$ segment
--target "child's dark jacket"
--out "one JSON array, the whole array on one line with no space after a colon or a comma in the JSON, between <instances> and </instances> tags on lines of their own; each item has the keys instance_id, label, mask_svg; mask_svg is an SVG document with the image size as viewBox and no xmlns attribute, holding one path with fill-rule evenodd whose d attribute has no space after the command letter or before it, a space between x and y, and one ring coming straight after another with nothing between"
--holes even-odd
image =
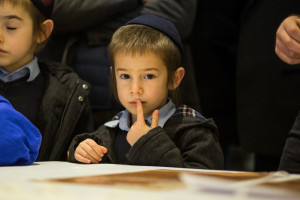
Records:
<instances>
[{"instance_id":1,"label":"child's dark jacket","mask_svg":"<svg viewBox=\"0 0 300 200\"><path fill-rule=\"evenodd\" d=\"M185 116L181 113L180 115L174 114L165 124L163 128L157 127L151 130L145 135L140 138L131 148L126 156L130 164L136 165L159 166L195 168L210 169L223 169L223 154L219 143L217 127L212 119L207 119L189 116ZM117 129L119 128L110 128L102 125L98 130L92 133L86 133L76 136L71 143L69 150L69 161L75 162L74 153L76 148L80 142L88 138L95 140L100 145L105 146L108 150L107 154L103 157L103 162L108 163L118 163L116 157L116 153L114 149L114 141Z\"/></svg>"},{"instance_id":2,"label":"child's dark jacket","mask_svg":"<svg viewBox=\"0 0 300 200\"><path fill-rule=\"evenodd\" d=\"M67 156L67 149L72 139L77 134L84 132L93 131L93 125L92 116L87 97L90 90L90 85L86 82L80 79L78 75L70 68L59 63L47 61L39 61L41 73L45 78L45 88L40 110L39 114L41 119L41 123L39 127L43 137L42 143L37 161L50 160L66 160Z\"/></svg>"}]
</instances>

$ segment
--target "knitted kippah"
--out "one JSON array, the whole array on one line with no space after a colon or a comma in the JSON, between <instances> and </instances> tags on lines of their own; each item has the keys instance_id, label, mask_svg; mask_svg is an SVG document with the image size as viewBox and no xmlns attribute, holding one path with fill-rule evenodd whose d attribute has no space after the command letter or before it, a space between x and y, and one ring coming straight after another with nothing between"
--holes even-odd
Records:
<instances>
[{"instance_id":1,"label":"knitted kippah","mask_svg":"<svg viewBox=\"0 0 300 200\"><path fill-rule=\"evenodd\" d=\"M183 48L180 36L174 24L171 22L165 19L152 14L144 14L146 15L142 15L135 18L126 23L126 25L134 24L138 24L148 26L153 28L163 33L169 37L178 47L182 54Z\"/></svg>"},{"instance_id":2,"label":"knitted kippah","mask_svg":"<svg viewBox=\"0 0 300 200\"><path fill-rule=\"evenodd\" d=\"M52 9L53 11L54 0L31 0L32 2L35 6L47 19L51 17Z\"/></svg>"}]
</instances>

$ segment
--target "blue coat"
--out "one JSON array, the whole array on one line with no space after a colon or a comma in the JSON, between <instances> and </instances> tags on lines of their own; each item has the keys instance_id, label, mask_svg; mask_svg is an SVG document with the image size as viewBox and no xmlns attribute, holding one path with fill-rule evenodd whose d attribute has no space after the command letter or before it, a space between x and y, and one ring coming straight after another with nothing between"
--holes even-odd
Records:
<instances>
[{"instance_id":1,"label":"blue coat","mask_svg":"<svg viewBox=\"0 0 300 200\"><path fill-rule=\"evenodd\" d=\"M28 165L34 162L37 158L42 139L42 137L38 129L23 115L14 109L10 102L0 95L0 127L1 131L0 144L0 166L17 165Z\"/></svg>"}]
</instances>

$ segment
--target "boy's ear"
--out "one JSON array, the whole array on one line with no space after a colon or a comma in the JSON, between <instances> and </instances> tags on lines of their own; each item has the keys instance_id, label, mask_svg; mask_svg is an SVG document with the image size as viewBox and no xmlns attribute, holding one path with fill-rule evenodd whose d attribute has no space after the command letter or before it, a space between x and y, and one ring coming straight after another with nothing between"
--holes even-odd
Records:
<instances>
[{"instance_id":1,"label":"boy's ear","mask_svg":"<svg viewBox=\"0 0 300 200\"><path fill-rule=\"evenodd\" d=\"M182 80L185 74L185 69L183 67L179 67L174 73L173 76L174 76L173 78L174 82L173 80L173 85L170 85L169 90L174 90L178 87Z\"/></svg>"},{"instance_id":2,"label":"boy's ear","mask_svg":"<svg viewBox=\"0 0 300 200\"><path fill-rule=\"evenodd\" d=\"M39 37L37 39L37 43L41 43L45 41L51 34L53 30L54 24L52 20L48 19L46 20L42 23L42 25L43 33L39 34Z\"/></svg>"}]
</instances>

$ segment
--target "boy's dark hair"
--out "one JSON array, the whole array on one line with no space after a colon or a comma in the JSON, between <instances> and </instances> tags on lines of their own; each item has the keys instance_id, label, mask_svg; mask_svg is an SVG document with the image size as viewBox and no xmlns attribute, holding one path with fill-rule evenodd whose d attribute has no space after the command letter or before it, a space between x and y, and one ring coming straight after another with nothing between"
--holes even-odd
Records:
<instances>
[{"instance_id":1,"label":"boy's dark hair","mask_svg":"<svg viewBox=\"0 0 300 200\"><path fill-rule=\"evenodd\" d=\"M138 54L142 55L146 53L153 53L159 57L160 57L163 62L167 68L168 74L168 84L172 86L174 81L173 78L174 72L180 67L181 63L181 55L180 51L178 47L168 36L161 32L151 27L143 25L133 24L131 25L127 25L120 28L114 33L111 41L109 45L108 52L112 68L111 72L111 85L113 93L116 99L119 100L117 95L116 82L114 63L114 58L117 53L122 53L134 55ZM168 98L169 96L176 105L178 102L178 89L168 91Z\"/></svg>"},{"instance_id":2,"label":"boy's dark hair","mask_svg":"<svg viewBox=\"0 0 300 200\"><path fill-rule=\"evenodd\" d=\"M47 35L42 27L42 23L47 19L37 8L32 2L31 0L1 0L0 3L0 5L8 4L14 7L16 6L20 6L24 8L29 14L33 21L33 37L35 38L40 37L41 34ZM40 43L37 43L35 48L35 52L37 52L43 49L47 43L50 37L50 35L46 40Z\"/></svg>"}]
</instances>

